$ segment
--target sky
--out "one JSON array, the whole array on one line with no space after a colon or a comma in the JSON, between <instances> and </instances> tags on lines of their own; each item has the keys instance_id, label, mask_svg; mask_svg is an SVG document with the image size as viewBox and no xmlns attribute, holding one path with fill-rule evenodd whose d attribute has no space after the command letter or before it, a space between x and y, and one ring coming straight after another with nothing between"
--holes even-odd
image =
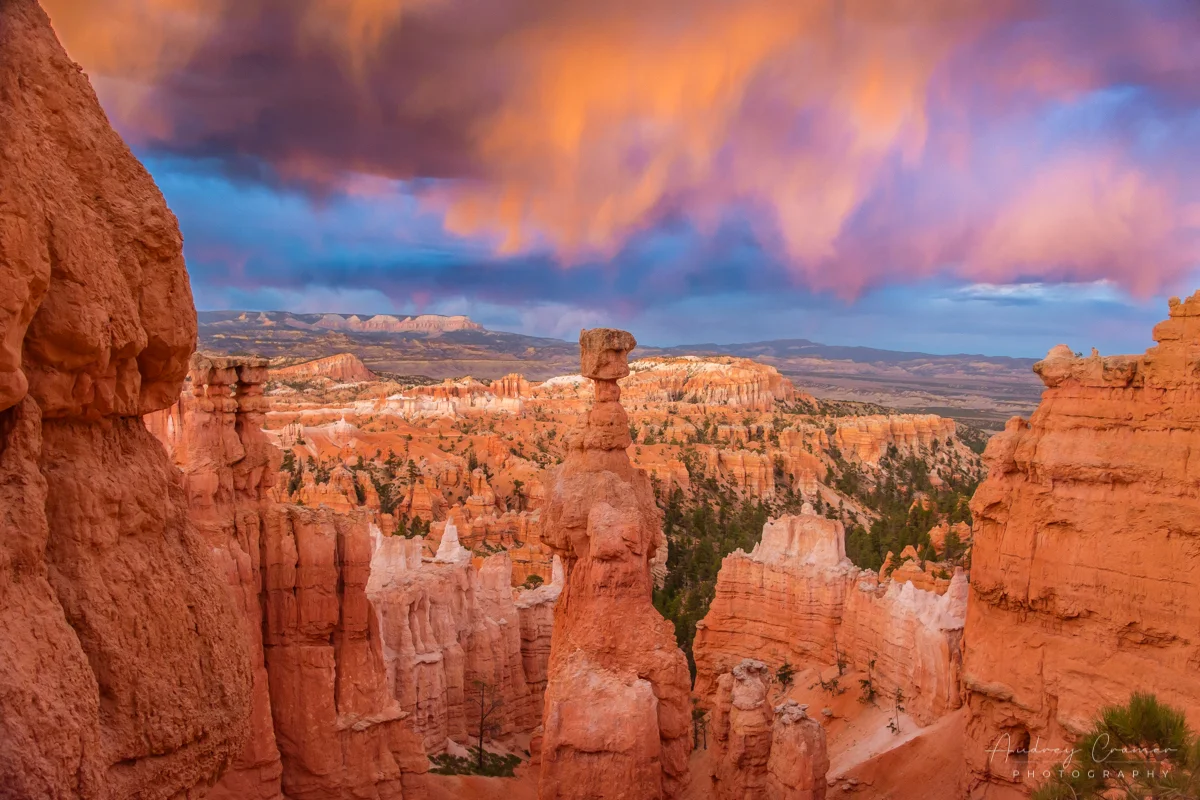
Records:
<instances>
[{"instance_id":1,"label":"sky","mask_svg":"<svg viewBox=\"0 0 1200 800\"><path fill-rule=\"evenodd\" d=\"M1200 289L1200 4L1193 0L555 0L41 0L67 50L85 68L111 121L150 170L179 219L197 308L468 315L490 328L570 339L580 327L612 324L656 345L794 338L899 349L1038 356L1059 342L1109 353L1142 351L1170 296Z\"/></svg>"}]
</instances>

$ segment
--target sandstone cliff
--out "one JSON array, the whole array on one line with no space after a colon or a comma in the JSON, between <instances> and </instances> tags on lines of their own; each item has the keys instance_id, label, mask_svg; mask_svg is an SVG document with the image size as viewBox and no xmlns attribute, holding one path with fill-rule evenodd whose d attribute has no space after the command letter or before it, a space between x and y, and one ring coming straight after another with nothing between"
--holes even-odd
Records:
<instances>
[{"instance_id":1,"label":"sandstone cliff","mask_svg":"<svg viewBox=\"0 0 1200 800\"><path fill-rule=\"evenodd\" d=\"M691 743L688 670L671 628L651 605L651 562L661 538L661 524L647 474L632 467L625 449L630 445L629 422L621 403L617 380L627 375L626 354L636 346L632 336L622 331L599 329L581 333L581 374L595 381L595 402L583 426L571 434L567 459L549 480L542 539L564 562L567 580L556 613L546 692L541 761L540 797L544 800L632 797L648 799L677 797L686 780Z\"/></svg>"},{"instance_id":2,"label":"sandstone cliff","mask_svg":"<svg viewBox=\"0 0 1200 800\"><path fill-rule=\"evenodd\" d=\"M267 377L263 359L194 357L188 389L175 407L149 416L146 424L164 440L182 470L191 511L228 577L228 586L243 614L245 643L255 662L253 737L210 796L225 798L419 797L426 754L444 751L450 738L462 741L472 734L471 691L476 680L494 686L504 702L496 735L528 732L540 722L553 613L563 577L537 590L513 593L508 554L496 554L475 568L452 532L441 539L438 560L423 558L423 540L382 535L371 509L352 504L353 489L327 489L321 509L273 503L269 492L280 454L262 430L262 382ZM337 466L327 482L309 489L335 487ZM477 475L474 489L486 493L486 481Z\"/></svg>"},{"instance_id":3,"label":"sandstone cliff","mask_svg":"<svg viewBox=\"0 0 1200 800\"><path fill-rule=\"evenodd\" d=\"M743 358L686 356L673 358L645 358L630 364L631 373L622 383L622 391L628 403L654 403L683 402L692 404L729 406L748 410L771 411L777 403L791 403L798 397L793 384L773 367Z\"/></svg>"},{"instance_id":4,"label":"sandstone cliff","mask_svg":"<svg viewBox=\"0 0 1200 800\"><path fill-rule=\"evenodd\" d=\"M261 387L267 376L266 359L196 356L192 357L188 380L180 400L172 407L145 416L146 426L160 439L182 473L189 517L207 542L239 614L246 649L253 666L251 737L208 797L216 799L245 800L279 798L282 769L274 732L262 637L262 548L265 542L265 518L271 506L268 495L278 469L279 452L261 431L266 403Z\"/></svg>"},{"instance_id":5,"label":"sandstone cliff","mask_svg":"<svg viewBox=\"0 0 1200 800\"><path fill-rule=\"evenodd\" d=\"M718 679L712 725L717 765L713 778L713 796L721 800L823 800L826 792L826 776L829 766L824 728L806 714L807 707L788 700L773 709L769 699L771 671L760 661L746 659Z\"/></svg>"},{"instance_id":6,"label":"sandstone cliff","mask_svg":"<svg viewBox=\"0 0 1200 800\"><path fill-rule=\"evenodd\" d=\"M343 353L288 366L272 368L269 374L271 380L277 381L300 380L314 378L327 378L334 381L348 383L375 380L375 376L356 355Z\"/></svg>"},{"instance_id":7,"label":"sandstone cliff","mask_svg":"<svg viewBox=\"0 0 1200 800\"><path fill-rule=\"evenodd\" d=\"M877 464L889 447L894 446L902 454L912 453L922 448L927 450L932 447L935 441L951 440L956 434L956 424L953 420L933 415L902 415L856 417L838 421L831 441L848 457L872 465Z\"/></svg>"},{"instance_id":8,"label":"sandstone cliff","mask_svg":"<svg viewBox=\"0 0 1200 800\"><path fill-rule=\"evenodd\" d=\"M1043 749L1060 745L1085 726L1101 706L1125 702L1132 691L1154 691L1160 700L1186 711L1192 726L1200 725L1200 503L1197 493L1200 438L1200 379L1195 366L1200 356L1200 293L1183 302L1172 299L1169 319L1154 328L1155 345L1142 356L1078 357L1061 344L1034 368L1048 388L1029 422L1014 418L986 449L989 476L971 502L975 520L972 581L966 636L965 680L968 691L968 790L972 797L1017 797L1028 791L1019 777L1054 760L1054 754L1006 755L1003 750L1040 742Z\"/></svg>"},{"instance_id":9,"label":"sandstone cliff","mask_svg":"<svg viewBox=\"0 0 1200 800\"><path fill-rule=\"evenodd\" d=\"M717 679L747 657L763 661L774 670L787 661L799 671L811 668L820 674L841 659L848 670L868 671L880 696L891 696L897 687L903 690L909 714L925 725L962 704L959 688L962 630L966 607L966 577L959 572L944 596L897 581L879 582L875 573L855 568L845 557L842 524L808 513L768 522L761 542L750 555L736 550L723 561L710 611L698 625L693 651L697 665L696 693L710 709L715 699Z\"/></svg>"},{"instance_id":10,"label":"sandstone cliff","mask_svg":"<svg viewBox=\"0 0 1200 800\"><path fill-rule=\"evenodd\" d=\"M167 798L191 794L212 782L243 745L250 713L251 670L234 611L202 538L187 520L185 495L165 454L138 417L174 403L194 344L196 325L177 224L150 177L109 125L85 77L60 47L45 15L34 0L0 2L0 280L0 688L0 793L10 798Z\"/></svg>"}]
</instances>

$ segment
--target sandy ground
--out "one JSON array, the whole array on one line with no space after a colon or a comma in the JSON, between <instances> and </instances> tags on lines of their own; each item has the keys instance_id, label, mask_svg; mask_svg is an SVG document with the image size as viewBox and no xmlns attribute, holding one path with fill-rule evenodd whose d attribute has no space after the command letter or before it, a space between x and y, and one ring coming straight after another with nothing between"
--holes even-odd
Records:
<instances>
[{"instance_id":1,"label":"sandy ground","mask_svg":"<svg viewBox=\"0 0 1200 800\"><path fill-rule=\"evenodd\" d=\"M487 778L475 776L450 776L428 775L426 779L428 788L428 800L537 800L537 771L530 771L527 764L517 768L515 778Z\"/></svg>"}]
</instances>

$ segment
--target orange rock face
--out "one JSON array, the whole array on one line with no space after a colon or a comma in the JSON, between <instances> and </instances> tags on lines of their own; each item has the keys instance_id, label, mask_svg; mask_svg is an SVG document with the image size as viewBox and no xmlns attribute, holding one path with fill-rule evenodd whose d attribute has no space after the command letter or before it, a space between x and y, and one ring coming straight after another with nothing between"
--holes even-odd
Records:
<instances>
[{"instance_id":1,"label":"orange rock face","mask_svg":"<svg viewBox=\"0 0 1200 800\"><path fill-rule=\"evenodd\" d=\"M794 386L773 367L743 358L721 357L698 358L689 356L674 358L649 358L638 360L631 365L631 373L623 382L622 391L629 403L652 403L683 402L702 405L722 405L750 410L771 411L777 403L793 402L798 396Z\"/></svg>"},{"instance_id":2,"label":"orange rock face","mask_svg":"<svg viewBox=\"0 0 1200 800\"><path fill-rule=\"evenodd\" d=\"M299 380L311 378L327 378L334 381L346 383L375 380L375 376L356 355L344 353L289 366L270 369L270 380L279 381Z\"/></svg>"},{"instance_id":3,"label":"orange rock face","mask_svg":"<svg viewBox=\"0 0 1200 800\"><path fill-rule=\"evenodd\" d=\"M825 731L818 722L808 717L805 706L789 700L773 708L769 700L771 672L763 662L746 659L718 679L713 721L717 766L714 776L714 797L726 800L824 800L826 789L826 774L829 768Z\"/></svg>"},{"instance_id":4,"label":"orange rock face","mask_svg":"<svg viewBox=\"0 0 1200 800\"><path fill-rule=\"evenodd\" d=\"M267 375L265 359L193 355L186 389L176 405L145 417L146 426L163 442L182 474L190 518L204 537L225 580L225 585L238 611L246 649L253 666L251 737L208 797L217 799L244 800L280 798L281 764L274 731L263 645L262 575L261 550L265 540L265 520L271 505L268 494L278 472L279 452L261 431L266 404L261 391Z\"/></svg>"},{"instance_id":5,"label":"orange rock face","mask_svg":"<svg viewBox=\"0 0 1200 800\"><path fill-rule=\"evenodd\" d=\"M906 415L899 415L858 417L838 422L832 442L849 457L868 464L877 464L890 446L895 446L900 453L908 453L920 448L929 448L935 440L953 439L956 432L956 424L953 420L933 415Z\"/></svg>"},{"instance_id":6,"label":"orange rock face","mask_svg":"<svg viewBox=\"0 0 1200 800\"><path fill-rule=\"evenodd\" d=\"M549 479L541 540L564 561L567 582L557 607L546 691L541 752L540 797L544 800L632 797L649 799L677 797L686 780L691 743L688 664L675 643L672 628L651 605L651 563L661 537L661 523L647 474L632 467L625 449L630 445L629 421L621 405L617 380L628 374L627 354L637 344L627 332L598 328L581 334L582 375L595 381L595 402L583 426L571 434L568 457Z\"/></svg>"},{"instance_id":7,"label":"orange rock face","mask_svg":"<svg viewBox=\"0 0 1200 800\"><path fill-rule=\"evenodd\" d=\"M423 746L392 686L385 658L387 646L368 592L374 544L366 515L340 515L328 510L278 506L268 512L264 553L264 649L273 720L283 767L282 792L290 798L318 800L361 797L404 798L422 797L422 774L429 768Z\"/></svg>"},{"instance_id":8,"label":"orange rock face","mask_svg":"<svg viewBox=\"0 0 1200 800\"><path fill-rule=\"evenodd\" d=\"M1183 302L1172 300L1169 319L1154 328L1157 345L1141 356L1077 358L1063 345L1034 367L1048 388L1029 422L1014 418L985 451L990 474L971 502L975 520L971 595L967 622L965 680L968 691L968 790L972 797L1017 797L1029 791L1022 776L1055 760L1054 754L1009 755L1005 752L1033 742L1046 749L1070 740L1102 706L1125 702L1133 691L1151 691L1161 700L1186 711L1192 726L1200 724L1200 504L1196 491L1200 442L1200 380L1194 367L1200 355L1200 293Z\"/></svg>"},{"instance_id":9,"label":"orange rock face","mask_svg":"<svg viewBox=\"0 0 1200 800\"><path fill-rule=\"evenodd\" d=\"M149 176L110 127L86 79L61 49L44 13L33 0L9 0L0 9L0 240L0 688L0 793L13 798L177 797L203 789L240 750L249 730L251 671L234 611L202 538L187 519L185 495L167 457L137 416L174 403L194 344L196 324L176 222Z\"/></svg>"},{"instance_id":10,"label":"orange rock face","mask_svg":"<svg viewBox=\"0 0 1200 800\"><path fill-rule=\"evenodd\" d=\"M907 711L923 725L960 706L961 637L966 608L966 577L958 573L943 596L896 580L880 583L874 573L854 567L844 555L844 531L838 522L807 513L771 521L765 526L762 540L750 555L738 550L726 557L719 572L714 600L706 617L699 623L693 650L697 668L696 693L709 708L716 702L717 680L747 657L762 660L774 671L786 661L799 671L810 667L820 673L841 659L848 668L866 671L872 661L871 676L881 696L891 696L898 687L905 694Z\"/></svg>"}]
</instances>

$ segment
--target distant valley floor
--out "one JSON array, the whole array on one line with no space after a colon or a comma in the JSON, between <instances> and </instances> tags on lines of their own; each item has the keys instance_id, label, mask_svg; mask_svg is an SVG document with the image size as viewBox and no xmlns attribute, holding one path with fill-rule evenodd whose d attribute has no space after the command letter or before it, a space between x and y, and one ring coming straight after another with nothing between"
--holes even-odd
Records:
<instances>
[{"instance_id":1,"label":"distant valley floor","mask_svg":"<svg viewBox=\"0 0 1200 800\"><path fill-rule=\"evenodd\" d=\"M438 330L435 317L421 317L418 330L409 318L376 326L389 329L366 329L369 323L343 325L339 315L297 315L286 312L200 312L200 349L223 354L261 355L289 363L346 352L354 353L374 371L439 380L469 375L485 381L516 372L534 381L578 371L576 343L483 329L462 318L448 318L447 330ZM724 355L746 357L774 366L797 385L822 399L863 402L906 411L939 414L987 430L998 430L1013 415L1028 416L1039 401L1042 385L1031 369L1035 359L970 355L942 355L826 345L800 339L728 345L702 344L666 348L638 347L635 356Z\"/></svg>"}]
</instances>

